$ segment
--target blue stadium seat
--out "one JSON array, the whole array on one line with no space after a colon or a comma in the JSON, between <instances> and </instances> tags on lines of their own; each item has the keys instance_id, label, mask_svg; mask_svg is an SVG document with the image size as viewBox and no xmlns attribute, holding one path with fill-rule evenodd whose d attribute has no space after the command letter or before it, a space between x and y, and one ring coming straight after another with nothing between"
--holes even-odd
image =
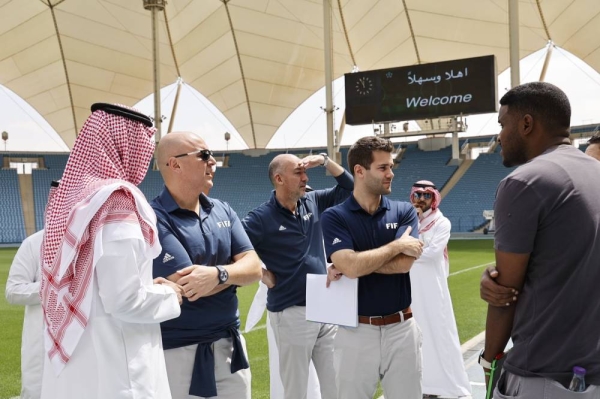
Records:
<instances>
[{"instance_id":1,"label":"blue stadium seat","mask_svg":"<svg viewBox=\"0 0 600 399\"><path fill-rule=\"evenodd\" d=\"M18 178L16 170L0 170L0 187L2 187L2 201L0 201L0 243L20 243L26 236L20 193Z\"/></svg>"},{"instance_id":2,"label":"blue stadium seat","mask_svg":"<svg viewBox=\"0 0 600 399\"><path fill-rule=\"evenodd\" d=\"M410 191L414 182L421 180L430 180L441 190L456 170L457 166L446 166L452 155L451 146L437 151L423 151L418 148L416 143L408 145L398 166L394 171L395 175L390 198L403 201L409 201Z\"/></svg>"},{"instance_id":3,"label":"blue stadium seat","mask_svg":"<svg viewBox=\"0 0 600 399\"><path fill-rule=\"evenodd\" d=\"M481 154L444 199L441 206L442 211L451 220L453 232L465 232L472 231L486 222L482 215L484 210L492 210L494 202L496 189L500 181L516 168L505 168L502 164L502 159L498 151L491 154Z\"/></svg>"},{"instance_id":4,"label":"blue stadium seat","mask_svg":"<svg viewBox=\"0 0 600 399\"><path fill-rule=\"evenodd\" d=\"M441 208L453 224L453 232L467 232L480 227L485 221L482 215L483 210L492 209L498 183L515 168L503 168L499 148L493 154L481 154L444 200ZM269 199L273 188L268 177L268 165L275 155L286 152L279 151L258 157L252 157L239 153L229 154L229 168L219 168L216 174L214 187L211 196L228 202L242 219L248 212ZM432 180L440 189L444 186L458 167L446 165L451 156L451 149L447 148L437 151L420 151L415 144L410 144L407 148L398 167L394 170L395 176L392 193L389 198L407 201L411 186L415 181L423 179ZM15 170L0 171L0 185L6 193L0 206L0 243L19 243L25 238L24 222L19 189L18 176ZM50 182L61 178L68 156L64 155L44 155L48 169L38 169L33 171L33 185L36 229L42 229ZM139 187L149 201L162 191L163 182L159 172L150 170ZM309 183L315 190L334 186L334 180L326 174L324 168L314 168L308 171ZM347 169L347 156L348 148L341 148L342 164ZM294 149L289 152L299 155L310 153L308 149ZM313 155L327 150L321 148L312 150ZM14 156L34 156L38 155L19 154Z\"/></svg>"}]
</instances>

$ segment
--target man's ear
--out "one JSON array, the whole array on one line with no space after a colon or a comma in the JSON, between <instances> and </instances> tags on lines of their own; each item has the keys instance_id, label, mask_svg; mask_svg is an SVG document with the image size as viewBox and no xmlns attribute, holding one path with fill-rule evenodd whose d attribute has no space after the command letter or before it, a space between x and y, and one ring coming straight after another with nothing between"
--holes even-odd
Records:
<instances>
[{"instance_id":1,"label":"man's ear","mask_svg":"<svg viewBox=\"0 0 600 399\"><path fill-rule=\"evenodd\" d=\"M354 175L355 177L360 176L362 177L364 174L364 169L361 165L357 164L355 165L354 166Z\"/></svg>"},{"instance_id":2,"label":"man's ear","mask_svg":"<svg viewBox=\"0 0 600 399\"><path fill-rule=\"evenodd\" d=\"M275 184L278 185L282 185L283 183L283 182L282 178L280 174L275 174L274 176Z\"/></svg>"},{"instance_id":3,"label":"man's ear","mask_svg":"<svg viewBox=\"0 0 600 399\"><path fill-rule=\"evenodd\" d=\"M169 159L167 165L170 170L175 173L179 173L181 170L181 169L178 158L172 157L170 158Z\"/></svg>"},{"instance_id":4,"label":"man's ear","mask_svg":"<svg viewBox=\"0 0 600 399\"><path fill-rule=\"evenodd\" d=\"M529 114L525 114L522 119L521 118L520 124L522 131L523 136L527 136L533 132L534 126L534 121L533 117Z\"/></svg>"}]
</instances>

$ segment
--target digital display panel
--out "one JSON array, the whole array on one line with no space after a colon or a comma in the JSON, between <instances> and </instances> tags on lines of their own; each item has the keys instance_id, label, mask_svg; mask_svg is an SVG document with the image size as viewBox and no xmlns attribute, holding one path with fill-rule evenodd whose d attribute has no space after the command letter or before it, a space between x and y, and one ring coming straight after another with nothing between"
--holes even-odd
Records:
<instances>
[{"instance_id":1,"label":"digital display panel","mask_svg":"<svg viewBox=\"0 0 600 399\"><path fill-rule=\"evenodd\" d=\"M463 114L468 115L497 112L497 83L496 60L494 55L418 65L345 74L346 124L353 125L426 119Z\"/></svg>"}]
</instances>

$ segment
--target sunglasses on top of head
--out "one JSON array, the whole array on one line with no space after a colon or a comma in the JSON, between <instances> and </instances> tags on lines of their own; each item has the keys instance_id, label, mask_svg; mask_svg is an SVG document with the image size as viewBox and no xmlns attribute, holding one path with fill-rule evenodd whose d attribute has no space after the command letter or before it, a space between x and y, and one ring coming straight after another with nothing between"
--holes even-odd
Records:
<instances>
[{"instance_id":1,"label":"sunglasses on top of head","mask_svg":"<svg viewBox=\"0 0 600 399\"><path fill-rule=\"evenodd\" d=\"M415 192L413 195L414 199L417 200L421 198L421 197L425 199L426 200L428 200L432 198L432 193L426 192Z\"/></svg>"},{"instance_id":2,"label":"sunglasses on top of head","mask_svg":"<svg viewBox=\"0 0 600 399\"><path fill-rule=\"evenodd\" d=\"M196 157L201 159L203 161L208 162L213 155L213 151L206 149L202 149L200 150L196 150L188 153L178 154L180 155L175 155L174 158L178 158L190 155L196 155Z\"/></svg>"}]
</instances>

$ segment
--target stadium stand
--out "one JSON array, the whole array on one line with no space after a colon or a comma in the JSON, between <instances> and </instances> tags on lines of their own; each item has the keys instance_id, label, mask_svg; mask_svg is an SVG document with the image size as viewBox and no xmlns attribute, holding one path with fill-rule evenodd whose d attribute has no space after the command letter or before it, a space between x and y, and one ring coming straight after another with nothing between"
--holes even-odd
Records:
<instances>
[{"instance_id":1,"label":"stadium stand","mask_svg":"<svg viewBox=\"0 0 600 399\"><path fill-rule=\"evenodd\" d=\"M45 214L44 214L48 198L48 195L51 181L60 179L64 171L64 164L62 168L50 169L37 169L32 171L35 220L36 230L40 230L44 228L44 220Z\"/></svg>"},{"instance_id":2,"label":"stadium stand","mask_svg":"<svg viewBox=\"0 0 600 399\"><path fill-rule=\"evenodd\" d=\"M482 215L483 210L492 210L497 184L515 168L505 168L502 164L502 159L498 151L490 154L481 154L458 182L443 200L441 208L446 216L451 220L453 232L465 232L472 231L486 222Z\"/></svg>"},{"instance_id":3,"label":"stadium stand","mask_svg":"<svg viewBox=\"0 0 600 399\"><path fill-rule=\"evenodd\" d=\"M146 197L149 202L154 198L159 195L163 187L163 181L159 171L149 170L147 173L145 178L139 186L139 188Z\"/></svg>"},{"instance_id":4,"label":"stadium stand","mask_svg":"<svg viewBox=\"0 0 600 399\"><path fill-rule=\"evenodd\" d=\"M493 205L497 184L515 168L503 168L498 146L493 154L481 154L465 174L443 200L442 209L452 222L452 232L467 232L483 227L485 220L482 215L484 210L493 209ZM276 151L257 157L248 156L241 153L232 153L228 155L228 167L219 168L215 177L215 186L211 192L211 196L228 202L241 218L257 206L269 199L272 188L267 172L269 163L275 155L286 151ZM434 181L441 190L458 167L445 165L451 157L451 147L435 151L419 151L417 144L408 144L395 171L395 176L391 198L406 201L410 192L411 185L417 180L426 179ZM2 170L0 176L0 184L6 194L5 200L0 207L0 222L3 228L0 232L0 243L19 243L25 238L25 233L18 178L16 170ZM44 213L51 181L60 179L68 158L67 154L49 155L37 155L17 154L10 157L34 157L43 156L47 169L34 169L32 178L33 182L35 221L36 229L43 229ZM163 186L163 181L158 171L150 170L139 187L149 201L159 194ZM327 188L333 184L332 178L326 174L323 168L315 168L308 171L309 183L315 189ZM310 153L317 154L327 149L295 149L289 152L299 156L303 156ZM347 156L348 148L341 148L342 166L347 169ZM582 145L580 149L584 151L586 146Z\"/></svg>"},{"instance_id":5,"label":"stadium stand","mask_svg":"<svg viewBox=\"0 0 600 399\"><path fill-rule=\"evenodd\" d=\"M394 171L395 176L393 182L391 198L404 201L408 201L412 184L419 180L429 180L435 183L440 191L456 170L458 166L446 166L452 155L450 147L434 151L423 151L418 148L416 143L408 145L398 166Z\"/></svg>"},{"instance_id":6,"label":"stadium stand","mask_svg":"<svg viewBox=\"0 0 600 399\"><path fill-rule=\"evenodd\" d=\"M26 237L24 221L19 188L18 176L16 170L0 170L0 187L2 187L2 201L0 201L0 227L0 243L20 243Z\"/></svg>"},{"instance_id":7,"label":"stadium stand","mask_svg":"<svg viewBox=\"0 0 600 399\"><path fill-rule=\"evenodd\" d=\"M59 154L55 155L44 155L45 168L49 169L60 169L62 172L65 169L68 158L68 154Z\"/></svg>"}]
</instances>

